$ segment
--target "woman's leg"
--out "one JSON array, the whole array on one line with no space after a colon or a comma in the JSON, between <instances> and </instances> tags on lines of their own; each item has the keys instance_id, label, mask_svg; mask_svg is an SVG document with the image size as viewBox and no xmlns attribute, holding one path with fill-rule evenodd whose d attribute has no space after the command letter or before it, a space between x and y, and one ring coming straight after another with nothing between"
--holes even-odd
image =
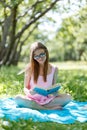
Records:
<instances>
[{"instance_id":1,"label":"woman's leg","mask_svg":"<svg viewBox=\"0 0 87 130\"><path fill-rule=\"evenodd\" d=\"M64 106L70 102L71 100L71 96L68 94L61 94L57 96L51 101L51 102L43 106L49 108L50 108L50 107L54 109L55 107L56 109L58 105L58 108L60 108Z\"/></svg>"},{"instance_id":2,"label":"woman's leg","mask_svg":"<svg viewBox=\"0 0 87 130\"><path fill-rule=\"evenodd\" d=\"M52 109L50 110L55 109L62 109L62 106L64 106L71 101L71 96L68 94L61 94L57 96L52 100L52 101L47 104L42 106L38 104L34 101L30 100L29 99L24 97L25 96L20 96L20 95L15 97L15 100L16 102L19 106L33 109Z\"/></svg>"},{"instance_id":3,"label":"woman's leg","mask_svg":"<svg viewBox=\"0 0 87 130\"><path fill-rule=\"evenodd\" d=\"M21 107L24 107L34 109L47 109L45 107L38 104L34 101L30 100L27 98L21 95L19 95L15 97L15 100L17 104Z\"/></svg>"}]
</instances>

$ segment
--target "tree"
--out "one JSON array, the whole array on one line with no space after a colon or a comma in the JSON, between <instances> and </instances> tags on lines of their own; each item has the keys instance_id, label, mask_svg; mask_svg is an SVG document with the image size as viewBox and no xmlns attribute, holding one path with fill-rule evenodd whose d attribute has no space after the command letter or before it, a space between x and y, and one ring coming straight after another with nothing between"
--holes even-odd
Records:
<instances>
[{"instance_id":1,"label":"tree","mask_svg":"<svg viewBox=\"0 0 87 130\"><path fill-rule=\"evenodd\" d=\"M25 42L29 37L32 33L37 27L39 23L38 20L43 16L50 10L54 7L59 0L31 0L27 1L23 0L0 0L1 19L0 22L0 66L5 65L17 65L18 61L20 57L20 52L21 54L22 47Z\"/></svg>"},{"instance_id":2,"label":"tree","mask_svg":"<svg viewBox=\"0 0 87 130\"><path fill-rule=\"evenodd\" d=\"M84 6L84 7L80 9L77 13L69 17L64 19L60 28L61 29L58 29L56 36L54 39L57 39L54 41L59 43L57 45L58 47L57 51L59 52L59 53L57 57L60 56L60 59L63 60L82 60L87 61L87 28L86 30L87 26L87 5Z\"/></svg>"}]
</instances>

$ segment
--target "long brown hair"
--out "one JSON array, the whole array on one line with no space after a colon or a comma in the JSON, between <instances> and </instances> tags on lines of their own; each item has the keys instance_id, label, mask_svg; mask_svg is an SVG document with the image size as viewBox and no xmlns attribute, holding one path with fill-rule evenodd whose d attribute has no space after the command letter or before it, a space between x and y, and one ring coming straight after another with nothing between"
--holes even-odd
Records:
<instances>
[{"instance_id":1,"label":"long brown hair","mask_svg":"<svg viewBox=\"0 0 87 130\"><path fill-rule=\"evenodd\" d=\"M34 52L38 49L43 49L45 51L46 55L46 60L44 64L43 73L43 78L44 82L46 82L47 76L48 67L49 55L48 50L45 45L40 42L36 42L31 45L30 54L30 60L31 70L34 76L34 81L36 84L38 79L40 68L39 69L39 64L34 58Z\"/></svg>"}]
</instances>

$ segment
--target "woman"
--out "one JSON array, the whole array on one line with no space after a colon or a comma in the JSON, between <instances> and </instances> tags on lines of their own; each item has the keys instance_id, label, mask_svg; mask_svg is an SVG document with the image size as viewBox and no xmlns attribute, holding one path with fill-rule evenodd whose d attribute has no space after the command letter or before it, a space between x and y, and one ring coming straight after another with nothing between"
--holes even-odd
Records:
<instances>
[{"instance_id":1,"label":"woman","mask_svg":"<svg viewBox=\"0 0 87 130\"><path fill-rule=\"evenodd\" d=\"M51 86L55 84L57 80L57 76L58 68L54 66L49 63L49 54L47 49L46 46L39 42L37 42L31 45L30 54L30 63L26 68L25 72L24 87L24 91L26 95L26 97L21 96L17 96L15 99L18 105L25 107L28 107L34 109L60 109L65 105L70 102L71 98L72 97L68 94L62 94L54 93L50 95L46 96L43 96L37 93L33 93L33 89L37 86L43 88L43 89L47 89Z\"/></svg>"}]
</instances>

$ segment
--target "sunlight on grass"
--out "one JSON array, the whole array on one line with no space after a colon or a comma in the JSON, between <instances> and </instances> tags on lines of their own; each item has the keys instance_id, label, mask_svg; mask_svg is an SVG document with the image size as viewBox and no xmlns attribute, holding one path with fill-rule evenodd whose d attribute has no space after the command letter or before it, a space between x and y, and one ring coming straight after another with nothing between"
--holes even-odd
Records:
<instances>
[{"instance_id":1,"label":"sunlight on grass","mask_svg":"<svg viewBox=\"0 0 87 130\"><path fill-rule=\"evenodd\" d=\"M66 70L66 69L70 70L75 69L87 70L87 62L76 62L72 61L69 61L65 62L59 62L51 63L57 65L59 69Z\"/></svg>"}]
</instances>

